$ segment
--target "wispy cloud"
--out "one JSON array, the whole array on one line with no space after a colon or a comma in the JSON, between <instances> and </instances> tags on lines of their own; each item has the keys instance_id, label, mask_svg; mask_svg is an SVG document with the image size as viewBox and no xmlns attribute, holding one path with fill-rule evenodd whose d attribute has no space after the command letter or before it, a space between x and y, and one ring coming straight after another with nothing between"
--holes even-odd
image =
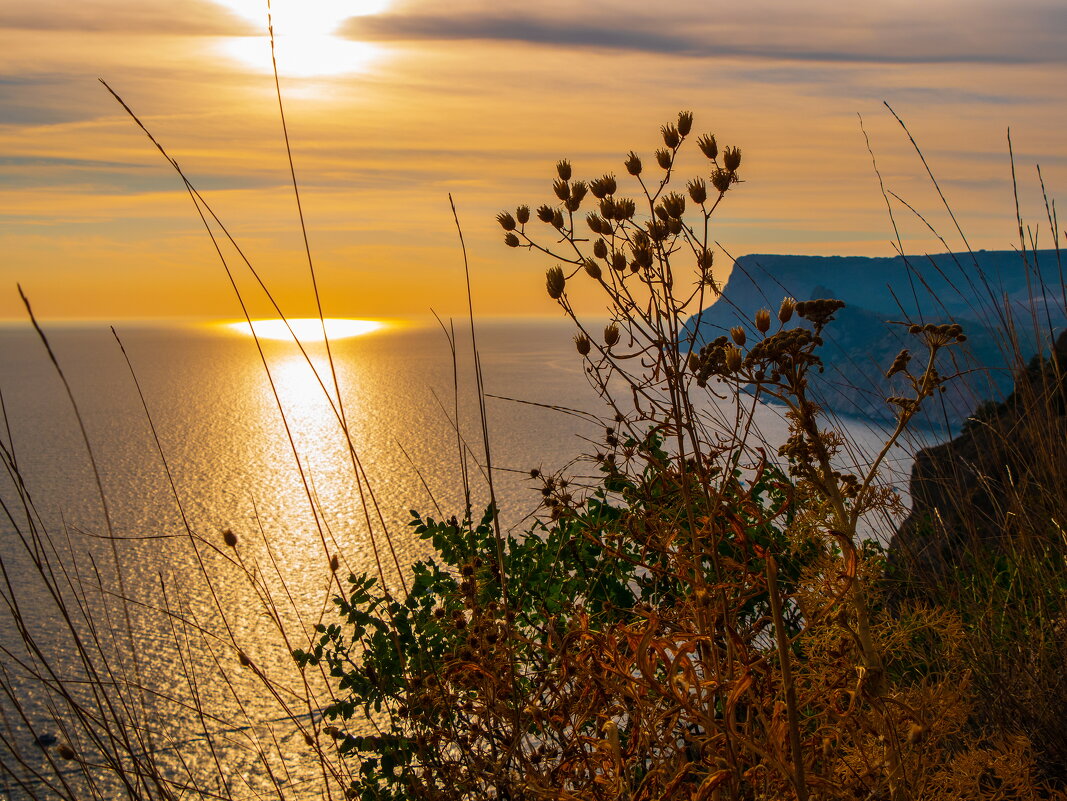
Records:
<instances>
[{"instance_id":1,"label":"wispy cloud","mask_svg":"<svg viewBox=\"0 0 1067 801\"><path fill-rule=\"evenodd\" d=\"M123 0L87 0L73 3L68 0L6 0L0 7L0 29L44 31L61 31L141 33L159 33L175 35L244 35L259 33L246 21L209 0L183 0L179 2L164 0L144 0L134 3Z\"/></svg>"},{"instance_id":2,"label":"wispy cloud","mask_svg":"<svg viewBox=\"0 0 1067 801\"><path fill-rule=\"evenodd\" d=\"M632 51L692 58L737 57L794 61L905 64L983 63L996 64L1062 62L1067 59L1062 43L1067 27L1067 8L1026 0L1010 5L949 0L921 13L901 1L880 4L879 9L853 9L846 24L840 17L840 2L823 0L802 4L769 3L764 0L724 15L711 14L704 4L686 9L687 3L655 16L621 7L608 14L584 4L567 12L502 14L496 4L443 14L430 7L417 6L402 12L350 19L341 30L342 35L363 40L394 41L469 41L522 43L566 49Z\"/></svg>"}]
</instances>

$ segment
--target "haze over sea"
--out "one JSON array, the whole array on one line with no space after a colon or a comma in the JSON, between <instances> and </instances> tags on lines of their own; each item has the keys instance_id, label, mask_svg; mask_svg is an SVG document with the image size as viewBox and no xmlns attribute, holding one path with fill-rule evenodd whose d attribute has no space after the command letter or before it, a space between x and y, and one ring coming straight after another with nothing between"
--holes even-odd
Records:
<instances>
[{"instance_id":1,"label":"haze over sea","mask_svg":"<svg viewBox=\"0 0 1067 801\"><path fill-rule=\"evenodd\" d=\"M294 628L333 615L329 553L338 555L341 575L376 571L375 552L345 439L311 368L292 342L261 341L292 441L292 446L253 339L215 325L134 325L117 327L141 386L182 507L180 512L128 367L106 324L45 326L80 409L98 466L132 611L138 665L158 730L157 746L192 765L219 752L235 796L269 779L250 744L257 738L277 737L288 764L272 766L277 778L297 798L316 768L300 759L308 748L249 670L239 670L181 517L183 511L241 646L258 668L279 680L300 681L261 599L269 591L279 617ZM331 344L352 438L377 500L368 510L387 577L397 576L378 521L379 511L403 567L430 551L407 527L411 508L433 516L463 514L464 499L453 424L453 371L448 341L436 323L397 324ZM552 319L480 322L478 336L487 392L531 403L487 398L497 493L506 529L527 526L542 497L528 470L571 470L576 484L594 468L573 458L596 452L603 426L535 403L605 414L605 407L585 380L568 323ZM27 325L0 328L0 383L12 450L44 527L76 583L88 609L100 613L106 604L116 628L119 586L99 497L75 417L41 342ZM64 649L61 622L53 618L19 531L27 531L11 481L0 492L13 517L0 520L0 549L8 596L14 592L29 616L25 623L55 651ZM3 724L23 745L29 767L46 756L32 745L34 736L58 733L39 682L23 681L13 666L9 677L35 714L21 721L2 700ZM462 431L473 453L483 462L471 366L469 330L457 324ZM6 663L40 664L10 628L0 632ZM785 436L778 410L768 408L759 416L765 440L777 445ZM471 461L476 516L487 501L484 482ZM859 443L873 443L878 431L854 420L848 432ZM310 357L330 386L324 345L308 344ZM51 665L75 673L80 670L73 657L53 652ZM104 636L105 646L130 659L127 641ZM221 532L228 527L239 537L237 551L225 547ZM196 697L207 718L200 717L188 699ZM306 489L296 465L294 446L308 483Z\"/></svg>"}]
</instances>

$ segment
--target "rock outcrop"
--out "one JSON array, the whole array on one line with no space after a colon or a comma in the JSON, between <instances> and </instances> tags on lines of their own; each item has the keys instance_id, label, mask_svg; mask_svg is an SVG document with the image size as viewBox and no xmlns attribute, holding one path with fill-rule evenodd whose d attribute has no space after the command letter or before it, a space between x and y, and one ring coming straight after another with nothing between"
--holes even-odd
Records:
<instances>
[{"instance_id":1,"label":"rock outcrop","mask_svg":"<svg viewBox=\"0 0 1067 801\"><path fill-rule=\"evenodd\" d=\"M1063 531L1057 531L1067 490L1067 332L1062 333L1048 357L1036 356L1017 376L1013 393L1002 403L985 403L966 423L961 434L950 442L921 450L916 456L910 479L912 510L889 545L889 574L911 589L936 588L950 575L996 558L1004 548L1018 547L1020 537L1057 543L1060 560L1067 554Z\"/></svg>"}]
</instances>

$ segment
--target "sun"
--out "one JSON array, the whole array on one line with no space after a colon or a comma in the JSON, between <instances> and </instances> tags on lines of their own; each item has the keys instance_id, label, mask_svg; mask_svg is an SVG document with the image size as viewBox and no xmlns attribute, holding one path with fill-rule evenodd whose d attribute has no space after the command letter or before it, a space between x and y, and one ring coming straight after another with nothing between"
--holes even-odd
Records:
<instances>
[{"instance_id":1,"label":"sun","mask_svg":"<svg viewBox=\"0 0 1067 801\"><path fill-rule=\"evenodd\" d=\"M323 320L316 318L291 318L286 321L281 319L253 320L251 326L245 321L224 324L227 328L249 336L254 332L256 336L262 339L293 341L293 334L301 343L322 342L327 336L331 341L364 335L385 327L385 323L379 321L343 318L327 318ZM324 322L326 337L322 334Z\"/></svg>"},{"instance_id":2,"label":"sun","mask_svg":"<svg viewBox=\"0 0 1067 801\"><path fill-rule=\"evenodd\" d=\"M349 18L380 13L388 8L391 0L271 0L271 10L279 73L294 77L312 77L338 75L364 71L381 50L376 45L349 39L337 34L341 26ZM267 34L267 0L213 0L263 30L262 35L226 38L221 45L225 53L252 68L266 72L272 71L270 43Z\"/></svg>"}]
</instances>

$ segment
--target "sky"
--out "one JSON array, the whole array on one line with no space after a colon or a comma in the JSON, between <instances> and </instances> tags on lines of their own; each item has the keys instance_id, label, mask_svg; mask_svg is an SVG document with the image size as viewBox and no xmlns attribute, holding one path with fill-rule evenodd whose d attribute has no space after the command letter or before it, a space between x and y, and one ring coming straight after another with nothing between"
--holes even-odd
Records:
<instances>
[{"instance_id":1,"label":"sky","mask_svg":"<svg viewBox=\"0 0 1067 801\"><path fill-rule=\"evenodd\" d=\"M623 157L633 148L651 165L661 126L686 108L695 114L694 134L708 132L743 151L741 178L714 217L718 276L727 277L731 256L756 253L892 256L894 233L860 124L861 117L886 186L907 201L955 248L963 246L920 160L884 101L907 122L973 248L1004 249L1018 245L1007 131L1010 126L1023 216L1035 226L1046 221L1037 164L1051 198L1067 188L1067 5L1060 0L805 0L638 2L627 0L508 2L504 0L276 0L273 7L282 95L310 245L327 316L368 318L460 312L466 307L462 256L447 196L455 199L469 254L476 311L485 315L546 315L555 311L544 290L545 257L505 247L496 212L551 201L555 160L569 157L577 177L624 176ZM264 0L6 0L0 6L0 320L24 317L15 284L21 284L42 319L239 318L234 291L182 181L98 80L106 80L182 167L290 316L315 312L270 65ZM917 253L944 250L924 221L893 200L906 250ZM229 246L223 253L255 315L267 312L266 300ZM707 177L707 161L690 145L680 173ZM589 294L579 304L594 311L600 301Z\"/></svg>"}]
</instances>

